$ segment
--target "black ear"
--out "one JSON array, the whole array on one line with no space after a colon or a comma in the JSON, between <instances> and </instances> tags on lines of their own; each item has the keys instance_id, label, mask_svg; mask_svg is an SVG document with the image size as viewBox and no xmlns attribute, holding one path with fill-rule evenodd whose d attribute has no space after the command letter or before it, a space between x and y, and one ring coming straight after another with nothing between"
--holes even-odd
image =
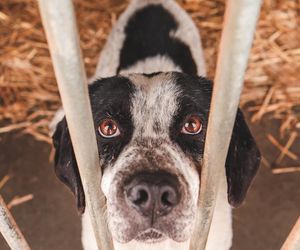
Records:
<instances>
[{"instance_id":1,"label":"black ear","mask_svg":"<svg viewBox=\"0 0 300 250\"><path fill-rule=\"evenodd\" d=\"M57 125L56 130L53 136L53 142L55 149L55 172L57 176L62 182L68 186L75 196L78 209L80 213L83 213L85 209L85 198L83 189L75 156L65 117Z\"/></svg>"},{"instance_id":2,"label":"black ear","mask_svg":"<svg viewBox=\"0 0 300 250\"><path fill-rule=\"evenodd\" d=\"M259 167L260 163L260 153L253 138L249 129L244 119L242 112L238 110L236 119L226 161L226 172L228 188L228 200L230 204L234 207L239 206L243 201L246 195L248 189Z\"/></svg>"}]
</instances>

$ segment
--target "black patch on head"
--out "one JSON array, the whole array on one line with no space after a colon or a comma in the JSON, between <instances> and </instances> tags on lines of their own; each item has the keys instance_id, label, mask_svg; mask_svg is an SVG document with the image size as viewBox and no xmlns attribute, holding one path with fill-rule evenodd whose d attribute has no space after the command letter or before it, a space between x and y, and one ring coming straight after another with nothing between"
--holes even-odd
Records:
<instances>
[{"instance_id":1,"label":"black patch on head","mask_svg":"<svg viewBox=\"0 0 300 250\"><path fill-rule=\"evenodd\" d=\"M148 6L136 12L129 20L125 29L125 33L126 37L120 53L120 63L116 73L118 73L123 69L127 68L139 61L151 57L159 55L163 56L164 55L171 59L175 65L179 65L183 72L194 75L197 75L197 68L190 50L188 46L180 40L170 36L171 33L177 31L178 25L172 14L165 9L160 5L148 5Z\"/></svg>"},{"instance_id":2,"label":"black patch on head","mask_svg":"<svg viewBox=\"0 0 300 250\"><path fill-rule=\"evenodd\" d=\"M109 162L116 159L124 147L131 139L133 131L133 124L130 110L131 106L131 96L134 91L134 86L128 78L118 76L114 77L98 80L93 83L89 89L93 114L94 118L95 128L97 135L97 140L100 156L104 161L104 167ZM106 118L112 118L118 123L121 135L117 137L108 139L100 136L98 130L98 126L101 120Z\"/></svg>"},{"instance_id":3,"label":"black patch on head","mask_svg":"<svg viewBox=\"0 0 300 250\"><path fill-rule=\"evenodd\" d=\"M173 120L173 123L170 129L170 138L177 143L185 153L191 155L195 162L198 162L199 156L203 155L210 105L212 90L212 83L206 79L201 77L191 76L181 73L174 73L176 84L178 84L182 92L179 98L179 109ZM260 163L260 153L240 110L238 110L235 122L228 152L225 164L228 188L228 201L233 206L237 206L241 204L244 199L251 182L257 171ZM202 132L197 135L187 135L180 132L183 125L184 119L186 116L191 114L198 114L202 120Z\"/></svg>"},{"instance_id":4,"label":"black patch on head","mask_svg":"<svg viewBox=\"0 0 300 250\"><path fill-rule=\"evenodd\" d=\"M181 91L178 101L179 102L178 106L179 108L176 115L174 117L172 125L170 131L170 135L171 139L177 143L185 153L187 153L193 157L194 161L198 162L199 156L203 154L206 131L209 111L210 103L210 98L212 91L212 85L210 81L202 77L192 76L181 73L174 73L176 83ZM181 133L181 129L184 124L185 117L191 115L197 115L201 118L202 124L202 132L199 134L194 136L186 134Z\"/></svg>"},{"instance_id":5,"label":"black patch on head","mask_svg":"<svg viewBox=\"0 0 300 250\"><path fill-rule=\"evenodd\" d=\"M95 81L92 85L89 86L89 91L95 128L99 154L100 158L103 162L102 166L104 167L110 162L114 161L118 156L126 144L130 141L133 131L133 125L130 112L131 103L130 102L130 97L134 90L133 84L126 77L112 77ZM85 205L85 198L77 164L68 129L67 123L65 117L60 123L59 122L53 137L53 142L56 150L55 155L55 172L59 179L69 187L76 197L78 210L84 213ZM106 118L112 118L118 123L121 134L117 137L113 138L102 138L98 131L98 125L101 120Z\"/></svg>"}]
</instances>

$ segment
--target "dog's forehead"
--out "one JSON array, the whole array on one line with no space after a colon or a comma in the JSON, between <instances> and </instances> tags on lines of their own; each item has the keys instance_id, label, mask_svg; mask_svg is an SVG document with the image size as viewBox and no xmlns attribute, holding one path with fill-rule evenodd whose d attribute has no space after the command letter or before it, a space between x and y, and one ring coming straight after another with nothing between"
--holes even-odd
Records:
<instances>
[{"instance_id":1,"label":"dog's forehead","mask_svg":"<svg viewBox=\"0 0 300 250\"><path fill-rule=\"evenodd\" d=\"M202 113L207 115L209 107L211 90L211 84L207 79L195 76L191 76L177 72L160 72L149 74L130 74L101 79L94 82L90 87L90 94L93 112L96 117L100 117L102 113L109 113L111 116L131 123L134 128L134 132L140 135L153 137L165 135L169 135L169 130L174 118L179 117L179 121L190 113Z\"/></svg>"},{"instance_id":2,"label":"dog's forehead","mask_svg":"<svg viewBox=\"0 0 300 250\"><path fill-rule=\"evenodd\" d=\"M180 94L180 89L176 82L175 77L173 73L157 73L148 75L140 74L131 74L127 76L135 86L135 90L131 100L132 105L131 110L135 131L135 136L140 136L141 134L145 137L154 137L158 135L161 137L163 135L167 136L169 132L169 128L174 115L178 109L178 97Z\"/></svg>"}]
</instances>

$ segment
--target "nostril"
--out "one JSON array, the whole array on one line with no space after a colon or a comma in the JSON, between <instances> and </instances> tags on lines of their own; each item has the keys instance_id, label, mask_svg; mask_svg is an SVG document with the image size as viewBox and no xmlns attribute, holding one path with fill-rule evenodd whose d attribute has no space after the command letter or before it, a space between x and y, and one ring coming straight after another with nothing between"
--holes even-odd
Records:
<instances>
[{"instance_id":1,"label":"nostril","mask_svg":"<svg viewBox=\"0 0 300 250\"><path fill-rule=\"evenodd\" d=\"M135 196L133 200L132 201L134 204L139 205L140 205L147 202L149 197L148 193L145 189L141 189L137 191Z\"/></svg>"},{"instance_id":2,"label":"nostril","mask_svg":"<svg viewBox=\"0 0 300 250\"><path fill-rule=\"evenodd\" d=\"M136 186L135 186L129 190L128 189L127 196L127 197L131 203L137 206L142 206L146 204L149 200L150 198L149 191L146 186L142 185L138 185Z\"/></svg>"},{"instance_id":3,"label":"nostril","mask_svg":"<svg viewBox=\"0 0 300 250\"><path fill-rule=\"evenodd\" d=\"M175 190L170 186L166 186L162 188L161 193L161 203L163 206L170 207L174 207L178 202L178 196Z\"/></svg>"}]
</instances>

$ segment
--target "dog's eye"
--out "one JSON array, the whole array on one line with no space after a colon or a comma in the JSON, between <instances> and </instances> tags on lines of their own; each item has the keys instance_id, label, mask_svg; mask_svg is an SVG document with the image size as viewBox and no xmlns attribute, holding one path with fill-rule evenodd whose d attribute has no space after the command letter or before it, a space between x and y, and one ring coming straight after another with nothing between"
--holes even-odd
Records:
<instances>
[{"instance_id":1,"label":"dog's eye","mask_svg":"<svg viewBox=\"0 0 300 250\"><path fill-rule=\"evenodd\" d=\"M101 136L105 138L110 138L115 137L119 135L120 135L120 131L117 124L114 120L110 119L104 119L100 124L98 128L98 130Z\"/></svg>"},{"instance_id":2,"label":"dog's eye","mask_svg":"<svg viewBox=\"0 0 300 250\"><path fill-rule=\"evenodd\" d=\"M202 129L202 125L201 121L199 117L195 115L191 116L189 116L184 122L184 124L181 131L182 133L187 134L194 135L200 133Z\"/></svg>"}]
</instances>

